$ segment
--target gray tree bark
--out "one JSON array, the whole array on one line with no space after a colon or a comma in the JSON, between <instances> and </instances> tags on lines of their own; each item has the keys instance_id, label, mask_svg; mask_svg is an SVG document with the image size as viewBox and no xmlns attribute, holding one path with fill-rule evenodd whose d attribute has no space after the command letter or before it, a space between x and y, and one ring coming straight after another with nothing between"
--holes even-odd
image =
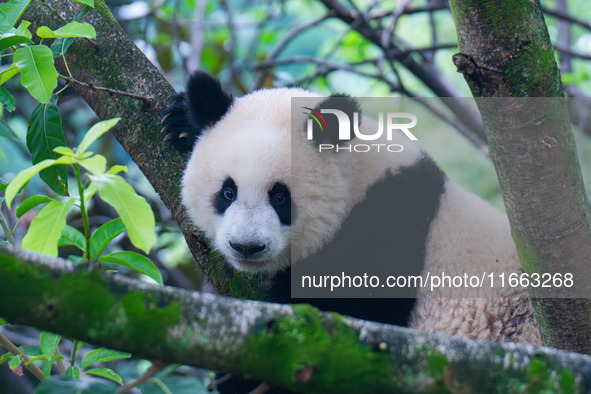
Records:
<instances>
[{"instance_id":1,"label":"gray tree bark","mask_svg":"<svg viewBox=\"0 0 591 394\"><path fill-rule=\"evenodd\" d=\"M590 216L559 72L538 0L506 0L493 2L482 0L451 0L450 4L457 28L460 53L453 57L459 71L463 73L477 101L485 126L491 157L496 169L522 268L525 272L572 273L575 277L576 294L588 297L591 283L591 245ZM535 298L547 294L565 296L566 292L541 293L530 288L543 341L546 345L586 353L591 353L591 303L589 299ZM533 97L552 97L555 99L533 99Z\"/></svg>"}]
</instances>

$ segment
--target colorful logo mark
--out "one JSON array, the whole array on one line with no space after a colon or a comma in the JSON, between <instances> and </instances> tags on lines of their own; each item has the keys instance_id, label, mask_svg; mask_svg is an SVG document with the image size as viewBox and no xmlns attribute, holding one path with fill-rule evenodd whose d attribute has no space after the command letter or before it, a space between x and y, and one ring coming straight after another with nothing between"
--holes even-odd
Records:
<instances>
[{"instance_id":1,"label":"colorful logo mark","mask_svg":"<svg viewBox=\"0 0 591 394\"><path fill-rule=\"evenodd\" d=\"M302 107L312 112L302 112L305 114L309 116L314 119L321 129L321 131L324 131L325 127L328 132L328 127L326 122L323 116L317 111L311 108L307 107ZM324 126L321 124L320 119L324 125Z\"/></svg>"}]
</instances>

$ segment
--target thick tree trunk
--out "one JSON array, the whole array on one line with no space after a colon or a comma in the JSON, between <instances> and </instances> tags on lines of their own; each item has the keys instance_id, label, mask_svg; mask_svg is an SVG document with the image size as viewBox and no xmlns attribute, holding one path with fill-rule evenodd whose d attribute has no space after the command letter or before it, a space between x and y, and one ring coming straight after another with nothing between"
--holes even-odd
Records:
<instances>
[{"instance_id":1,"label":"thick tree trunk","mask_svg":"<svg viewBox=\"0 0 591 394\"><path fill-rule=\"evenodd\" d=\"M121 116L121 121L113 130L113 134L141 169L180 226L192 254L221 294L260 299L266 278L238 273L226 268L220 257L209 253L199 234L193 226L180 202L180 178L188 156L179 154L171 145L165 142L160 134L160 113L169 103L169 99L175 92L163 76L127 36L102 0L95 0L95 7L81 21L93 24L97 32L95 46L83 39L76 39L66 54L69 69L76 80L95 86L113 89L146 97L146 101L101 91L77 84L72 85L102 120ZM54 29L64 24L57 16L40 2L32 2L22 19L32 22L31 30L35 32L38 27L44 25ZM83 5L70 1L50 1L46 3L55 8L59 2L59 15L69 22L82 10ZM61 74L69 75L61 58L56 64Z\"/></svg>"},{"instance_id":2,"label":"thick tree trunk","mask_svg":"<svg viewBox=\"0 0 591 394\"><path fill-rule=\"evenodd\" d=\"M557 290L551 293L531 292L534 297L548 294L589 296L591 281L591 237L589 211L559 73L550 41L538 1L522 0L487 1L483 0L450 0L451 7L458 33L460 53L454 56L455 63L463 74L477 100L486 130L491 156L496 169L522 267L525 272L574 273L576 291L571 289L569 294ZM587 353L591 353L591 303L588 299L538 298L533 301L544 344L552 346ZM552 97L552 99L536 99L532 97Z\"/></svg>"},{"instance_id":3,"label":"thick tree trunk","mask_svg":"<svg viewBox=\"0 0 591 394\"><path fill-rule=\"evenodd\" d=\"M97 270L89 271L64 260L52 259L10 247L0 246L0 315L13 323L25 324L154 360L170 363L179 363L249 375L299 391L328 393L391 392L520 392L526 387L533 391L572 392L589 392L591 388L591 357L563 351L513 343L478 341L457 337L430 335L407 329L343 317L333 313L323 313L308 305L292 306L233 299L167 287L155 286Z\"/></svg>"}]
</instances>

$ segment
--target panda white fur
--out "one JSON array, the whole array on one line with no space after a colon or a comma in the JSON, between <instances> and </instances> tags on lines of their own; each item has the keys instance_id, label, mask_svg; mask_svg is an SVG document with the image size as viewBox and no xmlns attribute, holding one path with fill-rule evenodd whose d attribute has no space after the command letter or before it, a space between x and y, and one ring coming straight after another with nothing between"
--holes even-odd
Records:
<instances>
[{"instance_id":1,"label":"panda white fur","mask_svg":"<svg viewBox=\"0 0 591 394\"><path fill-rule=\"evenodd\" d=\"M275 278L268 302L303 302L290 299L290 265L318 251L344 228L348 216L386 189L392 201L403 205L391 222L394 233L402 235L394 246L398 252L405 253L418 270L444 271L452 275L465 273L467 266L478 272L519 272L519 265L506 216L447 178L421 150L412 144L405 144L403 152L387 156L368 153L360 155L322 154L304 137L291 139L291 97L319 97L313 93L297 88L259 90L237 99L222 91L219 82L205 73L197 72L188 80L186 93L175 96L162 121L165 138L184 151L192 150L182 181L182 200L194 223L234 268L250 272L269 272ZM444 298L421 289L413 299L304 299L319 308L365 319L413 327L424 331L495 340L541 343L530 301L525 293L517 293L507 289L488 298ZM292 151L300 159L292 163ZM373 120L364 118L365 125Z\"/></svg>"}]
</instances>

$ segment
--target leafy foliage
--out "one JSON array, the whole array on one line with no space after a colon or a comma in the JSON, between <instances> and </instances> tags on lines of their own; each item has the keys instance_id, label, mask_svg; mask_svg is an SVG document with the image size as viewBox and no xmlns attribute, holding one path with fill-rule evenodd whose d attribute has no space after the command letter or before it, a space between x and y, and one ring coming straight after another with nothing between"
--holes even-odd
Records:
<instances>
[{"instance_id":1,"label":"leafy foliage","mask_svg":"<svg viewBox=\"0 0 591 394\"><path fill-rule=\"evenodd\" d=\"M31 1L11 0L0 6L0 52L6 53L3 57L12 56L12 61L0 74L0 85L4 85L20 72L20 83L39 103L30 116L25 148L30 152L32 166L21 171L7 184L1 182L5 195L0 201L11 207L20 192L36 174L57 196L35 195L24 200L16 210L17 217L22 218L33 209L39 210L30 223L21 244L23 248L56 257L60 246L73 246L84 253L84 257L77 261L97 264L104 250L115 237L127 231L132 244L147 253L154 242L155 222L151 207L118 174L128 169L118 164L107 170L107 158L88 150L94 142L116 125L119 119L113 119L97 123L89 130L76 148L70 149L64 134L61 115L57 105L59 92L55 92L59 78L67 80L71 76L62 76L56 71L54 58L59 57L67 66L66 53L75 38L93 39L97 36L93 25L79 21L94 5L93 0L78 1L87 5L76 18L57 29L41 26L35 33L42 41L36 45L33 41L29 22L23 21L15 27ZM59 350L61 336L43 331L39 339L40 347L21 346L17 355L7 353L0 356L0 364L7 362L14 372L22 376L22 366L42 362L42 373L46 378L36 391L41 393L68 390L79 392L113 392L115 385L124 383L122 377L111 369L103 367L103 363L129 357L132 355L102 348L89 351L77 366L77 354L84 343L75 341L70 359L66 360ZM119 252L106 259L111 264L118 264L147 275L162 285L162 279L158 270L148 258L133 252ZM97 192L123 216L109 222L92 232L88 222L88 203ZM0 119L3 109L14 112L16 105L14 97L4 86L0 86ZM68 220L73 210L79 210L84 220L84 233L69 225ZM15 140L13 131L0 120L0 137ZM74 173L77 191L72 194L68 182L68 173ZM65 376L57 377L52 375L53 366L58 363ZM53 41L51 48L43 43L46 38ZM84 380L80 380L80 375L89 375ZM5 153L0 149L0 159ZM7 234L12 231L3 228Z\"/></svg>"}]
</instances>

